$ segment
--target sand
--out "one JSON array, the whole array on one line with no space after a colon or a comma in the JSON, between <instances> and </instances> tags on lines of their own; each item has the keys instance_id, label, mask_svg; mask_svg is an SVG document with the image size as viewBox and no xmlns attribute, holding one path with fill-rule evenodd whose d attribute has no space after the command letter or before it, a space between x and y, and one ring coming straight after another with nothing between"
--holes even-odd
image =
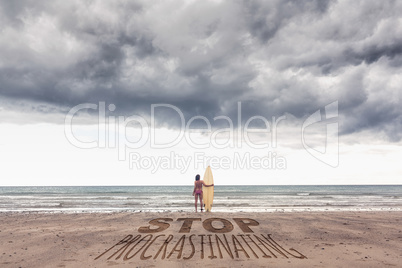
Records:
<instances>
[{"instance_id":1,"label":"sand","mask_svg":"<svg viewBox=\"0 0 402 268\"><path fill-rule=\"evenodd\" d=\"M55 213L0 213L0 267L109 267L113 266L126 267L285 267L372 267L402 266L398 260L402 259L402 212L311 212L277 213L146 213L79 213L75 214Z\"/></svg>"}]
</instances>

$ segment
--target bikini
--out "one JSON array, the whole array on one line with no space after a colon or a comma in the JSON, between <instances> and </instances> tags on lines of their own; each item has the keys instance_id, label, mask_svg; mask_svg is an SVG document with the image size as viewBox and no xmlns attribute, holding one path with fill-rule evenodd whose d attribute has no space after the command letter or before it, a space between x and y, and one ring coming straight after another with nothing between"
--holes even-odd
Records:
<instances>
[{"instance_id":1,"label":"bikini","mask_svg":"<svg viewBox=\"0 0 402 268\"><path fill-rule=\"evenodd\" d=\"M202 194L203 193L202 190L197 190L196 189L195 194Z\"/></svg>"}]
</instances>

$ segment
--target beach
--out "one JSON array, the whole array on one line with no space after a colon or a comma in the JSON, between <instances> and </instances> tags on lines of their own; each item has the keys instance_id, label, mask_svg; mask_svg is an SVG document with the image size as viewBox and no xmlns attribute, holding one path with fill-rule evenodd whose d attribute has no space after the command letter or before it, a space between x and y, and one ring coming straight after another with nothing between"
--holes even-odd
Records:
<instances>
[{"instance_id":1,"label":"beach","mask_svg":"<svg viewBox=\"0 0 402 268\"><path fill-rule=\"evenodd\" d=\"M402 230L401 225L402 215L401 211L369 211L303 212L240 213L220 213L168 212L150 213L146 212L130 213L125 212L105 213L92 213L4 212L0 214L0 267L108 267L112 266L125 267L193 267L197 265L208 267L373 267L398 266L398 261L402 256L400 249L402 245Z\"/></svg>"},{"instance_id":2,"label":"beach","mask_svg":"<svg viewBox=\"0 0 402 268\"><path fill-rule=\"evenodd\" d=\"M402 267L402 119L402 14L402 1L166 1L0 1L0 268L85 267L253 267Z\"/></svg>"},{"instance_id":3,"label":"beach","mask_svg":"<svg viewBox=\"0 0 402 268\"><path fill-rule=\"evenodd\" d=\"M332 211L402 211L402 185L238 185L234 186L226 185L215 185L214 190L213 212L276 212L319 211L323 212ZM29 187L0 187L0 212L103 212L181 212L190 211L194 206L194 198L191 194L193 190L193 186L57 186L33 186Z\"/></svg>"}]
</instances>

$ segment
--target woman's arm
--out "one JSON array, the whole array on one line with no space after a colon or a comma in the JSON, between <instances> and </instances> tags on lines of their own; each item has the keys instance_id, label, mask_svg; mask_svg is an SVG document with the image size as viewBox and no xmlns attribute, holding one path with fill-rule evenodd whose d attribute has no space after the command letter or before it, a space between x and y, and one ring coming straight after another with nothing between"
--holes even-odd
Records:
<instances>
[{"instance_id":1,"label":"woman's arm","mask_svg":"<svg viewBox=\"0 0 402 268\"><path fill-rule=\"evenodd\" d=\"M194 181L194 189L192 195L194 196L196 189L196 183Z\"/></svg>"},{"instance_id":2,"label":"woman's arm","mask_svg":"<svg viewBox=\"0 0 402 268\"><path fill-rule=\"evenodd\" d=\"M203 186L208 187L214 186L214 184L208 185L205 184L203 180L202 182Z\"/></svg>"}]
</instances>

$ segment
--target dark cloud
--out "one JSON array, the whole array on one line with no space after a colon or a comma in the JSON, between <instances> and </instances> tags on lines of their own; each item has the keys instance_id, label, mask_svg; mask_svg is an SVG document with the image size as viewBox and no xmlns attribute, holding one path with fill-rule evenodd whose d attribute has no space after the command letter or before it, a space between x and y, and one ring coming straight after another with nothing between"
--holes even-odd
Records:
<instances>
[{"instance_id":1,"label":"dark cloud","mask_svg":"<svg viewBox=\"0 0 402 268\"><path fill-rule=\"evenodd\" d=\"M389 45L384 45L378 44L370 46L361 51L349 50L345 50L345 57L350 58L355 61L356 64L359 64L364 61L365 63L370 64L374 63L380 59L380 58L385 57L392 59L402 55L402 46L398 43L394 43ZM400 42L399 40L395 40L396 42Z\"/></svg>"},{"instance_id":2,"label":"dark cloud","mask_svg":"<svg viewBox=\"0 0 402 268\"><path fill-rule=\"evenodd\" d=\"M177 106L187 119L196 115L206 116L209 120L218 115L229 115L236 122L238 102L242 102L243 119L259 114L269 118L287 113L301 119L330 103L339 99L340 114L344 121L341 130L343 134L369 130L385 133L392 140L400 140L401 118L401 98L393 99L388 96L391 92L401 92L397 76L401 67L401 26L400 3L393 1L288 1L209 1L157 3L146 1L51 1L0 1L0 97L16 100L14 109L18 109L22 102L31 103L35 112L50 113L63 112L80 103L105 101L116 105L115 115L149 114L151 104L166 103ZM177 127L177 119L168 111L157 115L160 123L170 127Z\"/></svg>"},{"instance_id":3,"label":"dark cloud","mask_svg":"<svg viewBox=\"0 0 402 268\"><path fill-rule=\"evenodd\" d=\"M294 22L295 18L300 19L301 16L308 16L319 17L323 14L325 14L331 1L326 0L322 1L296 1L292 0L284 1L259 1L253 0L251 1L243 1L242 14L244 16L245 22L250 33L264 43L275 36L275 35L281 28L286 26L286 24Z\"/></svg>"}]
</instances>

